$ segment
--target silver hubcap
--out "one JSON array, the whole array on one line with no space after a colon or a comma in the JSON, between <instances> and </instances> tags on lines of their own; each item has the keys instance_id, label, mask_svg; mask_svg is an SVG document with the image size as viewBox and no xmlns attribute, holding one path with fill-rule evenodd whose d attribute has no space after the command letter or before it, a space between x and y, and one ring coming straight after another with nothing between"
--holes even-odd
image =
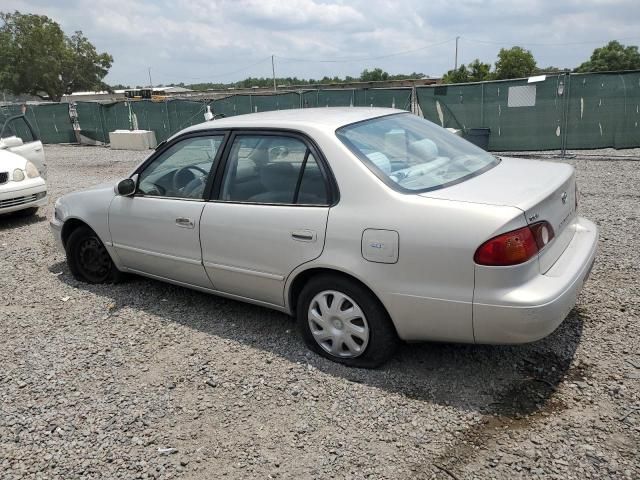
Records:
<instances>
[{"instance_id":1,"label":"silver hubcap","mask_svg":"<svg viewBox=\"0 0 640 480\"><path fill-rule=\"evenodd\" d=\"M356 302L346 295L337 291L327 290L319 293L313 298L310 304L308 314L308 321L311 332L315 340L325 351L334 356L345 358L355 358L362 354L366 349L370 335L368 323L363 312Z\"/></svg>"}]
</instances>

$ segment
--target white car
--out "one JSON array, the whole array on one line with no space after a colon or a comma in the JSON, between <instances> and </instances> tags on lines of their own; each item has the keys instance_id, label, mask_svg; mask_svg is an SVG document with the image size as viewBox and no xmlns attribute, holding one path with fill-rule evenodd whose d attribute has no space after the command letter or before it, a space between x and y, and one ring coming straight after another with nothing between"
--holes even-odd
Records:
<instances>
[{"instance_id":1,"label":"white car","mask_svg":"<svg viewBox=\"0 0 640 480\"><path fill-rule=\"evenodd\" d=\"M31 126L24 116L18 115L7 119L0 131L0 214L15 212L25 215L34 214L40 206L47 204L46 167L43 146L36 136Z\"/></svg>"},{"instance_id":2,"label":"white car","mask_svg":"<svg viewBox=\"0 0 640 480\"><path fill-rule=\"evenodd\" d=\"M595 259L598 236L596 225L577 215L577 195L574 168L565 164L496 157L422 118L399 110L367 108L321 108L258 113L203 123L177 133L124 179L58 198L51 226L58 243L65 249L70 270L76 278L93 283L117 280L122 272L130 272L294 314L307 345L325 357L353 366L373 367L387 360L400 340L482 343L519 343L535 341L553 332L570 311Z\"/></svg>"}]
</instances>

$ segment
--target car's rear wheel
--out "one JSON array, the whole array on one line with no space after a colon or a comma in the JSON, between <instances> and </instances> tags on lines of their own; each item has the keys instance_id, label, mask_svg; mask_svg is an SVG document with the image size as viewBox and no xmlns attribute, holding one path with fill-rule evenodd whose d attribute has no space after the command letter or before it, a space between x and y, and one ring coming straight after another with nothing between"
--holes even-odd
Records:
<instances>
[{"instance_id":1,"label":"car's rear wheel","mask_svg":"<svg viewBox=\"0 0 640 480\"><path fill-rule=\"evenodd\" d=\"M337 362L356 367L373 368L385 362L394 354L399 342L396 332L384 308L375 296L359 283L337 275L323 275L311 279L303 288L298 298L296 313L298 325L305 343L314 351L325 357Z\"/></svg>"},{"instance_id":2,"label":"car's rear wheel","mask_svg":"<svg viewBox=\"0 0 640 480\"><path fill-rule=\"evenodd\" d=\"M116 282L121 279L122 273L118 271L104 245L94 231L87 227L79 227L70 234L66 244L67 263L74 277L78 280L94 284L101 283Z\"/></svg>"}]
</instances>

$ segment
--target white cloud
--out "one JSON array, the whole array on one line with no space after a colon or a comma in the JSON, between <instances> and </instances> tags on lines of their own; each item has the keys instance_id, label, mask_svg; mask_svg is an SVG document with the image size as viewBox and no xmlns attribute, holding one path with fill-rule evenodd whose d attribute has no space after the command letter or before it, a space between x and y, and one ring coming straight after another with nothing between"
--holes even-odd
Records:
<instances>
[{"instance_id":1,"label":"white cloud","mask_svg":"<svg viewBox=\"0 0 640 480\"><path fill-rule=\"evenodd\" d=\"M151 66L155 82L229 81L251 76L270 76L269 56L275 54L278 74L305 77L356 75L365 68L381 67L391 72L417 71L436 76L453 67L454 36L461 35L459 62L468 62L476 58L493 63L498 49L517 44L530 49L542 66L574 67L586 59L594 48L611 39L636 38L622 43L638 44L637 21L640 16L640 3L636 0L510 0L460 0L454 3L449 0L250 0L93 0L11 0L11 6L0 0L0 9L47 14L59 22L68 33L81 28L100 51L109 51L115 58L108 80L114 83L142 84L146 81L147 67ZM445 44L383 59L333 63L289 61L283 57L310 60L378 57L444 41L451 40Z\"/></svg>"}]
</instances>

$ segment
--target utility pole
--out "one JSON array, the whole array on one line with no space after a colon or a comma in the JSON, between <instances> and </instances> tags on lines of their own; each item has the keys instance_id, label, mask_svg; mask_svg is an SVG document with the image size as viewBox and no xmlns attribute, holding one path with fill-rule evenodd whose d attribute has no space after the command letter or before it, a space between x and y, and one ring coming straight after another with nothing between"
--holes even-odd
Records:
<instances>
[{"instance_id":1,"label":"utility pole","mask_svg":"<svg viewBox=\"0 0 640 480\"><path fill-rule=\"evenodd\" d=\"M149 80L150 87L153 91L153 84L151 76L151 67L148 67L148 70Z\"/></svg>"},{"instance_id":2,"label":"utility pole","mask_svg":"<svg viewBox=\"0 0 640 480\"><path fill-rule=\"evenodd\" d=\"M460 37L461 36L456 36L455 41L455 63L454 70L457 70L458 64L458 44Z\"/></svg>"},{"instance_id":3,"label":"utility pole","mask_svg":"<svg viewBox=\"0 0 640 480\"><path fill-rule=\"evenodd\" d=\"M273 86L273 91L276 92L276 83L275 70L274 55L272 55L271 58L272 68Z\"/></svg>"}]
</instances>

